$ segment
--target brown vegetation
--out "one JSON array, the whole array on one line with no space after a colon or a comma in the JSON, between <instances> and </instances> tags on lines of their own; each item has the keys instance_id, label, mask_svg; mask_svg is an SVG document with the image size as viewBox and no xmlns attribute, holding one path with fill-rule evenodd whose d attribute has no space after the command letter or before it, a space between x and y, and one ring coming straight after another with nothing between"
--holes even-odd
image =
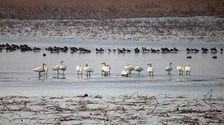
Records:
<instances>
[{"instance_id":1,"label":"brown vegetation","mask_svg":"<svg viewBox=\"0 0 224 125\"><path fill-rule=\"evenodd\" d=\"M119 18L141 17L160 16L224 16L224 0L0 0L0 18L9 18L32 19L96 19Z\"/></svg>"},{"instance_id":2,"label":"brown vegetation","mask_svg":"<svg viewBox=\"0 0 224 125\"><path fill-rule=\"evenodd\" d=\"M71 124L143 124L185 124L189 125L210 124L224 124L223 115L223 104L224 100L222 97L216 98L212 97L212 89L204 98L198 99L191 99L187 97L183 96L171 97L167 95L147 96L140 95L137 93L130 95L124 95L109 97L104 97L99 95L93 96L71 96L73 97L65 96L56 97L44 96L39 97L35 96L33 97L19 96L10 96L0 97L0 122L3 124L64 124L68 123Z\"/></svg>"}]
</instances>

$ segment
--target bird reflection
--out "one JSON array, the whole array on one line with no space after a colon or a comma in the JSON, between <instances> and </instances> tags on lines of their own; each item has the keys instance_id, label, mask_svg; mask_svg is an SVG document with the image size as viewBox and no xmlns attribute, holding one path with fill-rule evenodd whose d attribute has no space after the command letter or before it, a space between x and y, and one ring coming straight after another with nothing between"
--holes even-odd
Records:
<instances>
[{"instance_id":1,"label":"bird reflection","mask_svg":"<svg viewBox=\"0 0 224 125\"><path fill-rule=\"evenodd\" d=\"M58 73L57 76L52 78L57 79L66 79L65 74L62 74L61 77Z\"/></svg>"}]
</instances>

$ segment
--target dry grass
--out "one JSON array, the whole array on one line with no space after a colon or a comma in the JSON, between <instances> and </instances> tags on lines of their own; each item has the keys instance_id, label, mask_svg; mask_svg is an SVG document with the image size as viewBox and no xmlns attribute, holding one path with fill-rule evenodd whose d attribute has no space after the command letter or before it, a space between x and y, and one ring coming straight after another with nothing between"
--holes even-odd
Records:
<instances>
[{"instance_id":1,"label":"dry grass","mask_svg":"<svg viewBox=\"0 0 224 125\"><path fill-rule=\"evenodd\" d=\"M8 8L14 8L13 12L18 12L17 8L24 13L27 13L27 8L31 8L40 13L54 13L55 9L63 11L63 13L59 12L61 16L62 14L64 18L83 18L83 17L80 15L84 13L84 18L94 18L101 17L101 18L128 17L137 17L160 16L179 16L210 15L214 15L223 16L224 12L224 0L0 0L0 8ZM79 13L75 15L71 13L76 12L79 10ZM4 9L3 9L2 13L4 16ZM94 14L96 16L91 16L90 14ZM13 14L17 17L18 14ZM42 18L46 17L47 15ZM33 18L35 17L30 17ZM51 17L54 18L56 17Z\"/></svg>"}]
</instances>

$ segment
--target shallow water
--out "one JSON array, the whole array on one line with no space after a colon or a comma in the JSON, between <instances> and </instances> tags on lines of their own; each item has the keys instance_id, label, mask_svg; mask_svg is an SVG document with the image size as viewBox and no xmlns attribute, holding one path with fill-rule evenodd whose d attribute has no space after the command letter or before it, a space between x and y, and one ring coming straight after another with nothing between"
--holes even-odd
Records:
<instances>
[{"instance_id":1,"label":"shallow water","mask_svg":"<svg viewBox=\"0 0 224 125\"><path fill-rule=\"evenodd\" d=\"M219 52L215 54L209 53L204 55L200 52L196 54L187 54L185 50L187 47L192 48L199 48L203 47L212 48L210 47L224 48L224 44L219 42L210 43L202 42L175 41L165 42L146 42L124 41L75 41L71 39L21 39L5 38L0 40L3 43L27 44L33 47L35 46L43 48L41 52L22 52L18 51L12 52L8 52L4 51L0 52L0 96L13 95L37 96L46 95L52 96L73 95L83 95L87 93L90 95L104 95L113 96L123 94L132 94L136 92L140 94L147 95L169 94L172 95L184 95L197 97L201 97L206 94L209 90L213 89L214 95L221 96L224 94L224 54ZM91 54L81 54L77 53L71 54L70 52L66 53L52 54L43 49L50 46L67 46L84 47L92 50ZM143 47L158 49L162 47L177 47L180 51L177 53L161 54L163 53L143 53L135 54L132 50L136 47ZM126 64L138 65L144 68L139 77L136 72L133 72L131 77L121 77L120 74ZM87 62L94 70L89 79L86 76L78 77L75 70L75 66L80 65L85 65ZM41 65L42 63L46 63L50 70L46 79L43 77L39 78L37 73L33 72L32 69ZM179 64L184 66L188 63L192 66L192 71L190 76L179 76L175 66ZM53 66L58 65L62 59L67 66L66 75L57 77L56 73L51 70ZM111 73L110 77L105 77L101 76L101 62L107 62L111 67ZM122 54L114 53L108 53L107 49L123 48L123 47L131 49L131 53ZM152 63L155 70L153 77L148 76L146 69L148 63ZM171 61L173 64L173 70L170 76L167 73L163 70ZM95 47L99 48L101 47L106 50L104 53L95 53ZM192 56L192 59L186 59L188 55ZM46 57L41 56L43 53L47 53ZM213 59L211 58L215 55L219 58Z\"/></svg>"}]
</instances>

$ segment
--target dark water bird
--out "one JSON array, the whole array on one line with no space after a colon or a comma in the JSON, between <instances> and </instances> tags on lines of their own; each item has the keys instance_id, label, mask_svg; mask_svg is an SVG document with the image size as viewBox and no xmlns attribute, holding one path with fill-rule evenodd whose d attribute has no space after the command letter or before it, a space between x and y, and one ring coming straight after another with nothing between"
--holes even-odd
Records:
<instances>
[{"instance_id":1,"label":"dark water bird","mask_svg":"<svg viewBox=\"0 0 224 125\"><path fill-rule=\"evenodd\" d=\"M136 52L134 53L139 53L141 51L137 48L136 47L134 51Z\"/></svg>"},{"instance_id":2,"label":"dark water bird","mask_svg":"<svg viewBox=\"0 0 224 125\"><path fill-rule=\"evenodd\" d=\"M108 52L111 52L111 49L108 49Z\"/></svg>"},{"instance_id":3,"label":"dark water bird","mask_svg":"<svg viewBox=\"0 0 224 125\"><path fill-rule=\"evenodd\" d=\"M120 48L117 49L118 53L123 53L126 52L122 49L118 49Z\"/></svg>"},{"instance_id":4,"label":"dark water bird","mask_svg":"<svg viewBox=\"0 0 224 125\"><path fill-rule=\"evenodd\" d=\"M104 52L104 49L102 48L99 49L97 48L95 49L97 53L101 52L100 53Z\"/></svg>"},{"instance_id":5,"label":"dark water bird","mask_svg":"<svg viewBox=\"0 0 224 125\"><path fill-rule=\"evenodd\" d=\"M201 47L202 53L207 53L209 50L206 48L202 47L202 49Z\"/></svg>"},{"instance_id":6,"label":"dark water bird","mask_svg":"<svg viewBox=\"0 0 224 125\"><path fill-rule=\"evenodd\" d=\"M211 53L217 53L218 52L216 48L214 47L210 49Z\"/></svg>"},{"instance_id":7,"label":"dark water bird","mask_svg":"<svg viewBox=\"0 0 224 125\"><path fill-rule=\"evenodd\" d=\"M152 49L152 48L150 49L151 50L151 53L157 53L159 51L155 49ZM159 50L160 51L160 50Z\"/></svg>"},{"instance_id":8,"label":"dark water bird","mask_svg":"<svg viewBox=\"0 0 224 125\"><path fill-rule=\"evenodd\" d=\"M127 53L130 53L132 51L129 49L127 49Z\"/></svg>"},{"instance_id":9,"label":"dark water bird","mask_svg":"<svg viewBox=\"0 0 224 125\"><path fill-rule=\"evenodd\" d=\"M191 56L187 56L187 59L191 59L193 57Z\"/></svg>"},{"instance_id":10,"label":"dark water bird","mask_svg":"<svg viewBox=\"0 0 224 125\"><path fill-rule=\"evenodd\" d=\"M212 56L213 59L217 59L217 56Z\"/></svg>"},{"instance_id":11,"label":"dark water bird","mask_svg":"<svg viewBox=\"0 0 224 125\"><path fill-rule=\"evenodd\" d=\"M43 53L43 57L47 56L46 55L46 53Z\"/></svg>"}]
</instances>

